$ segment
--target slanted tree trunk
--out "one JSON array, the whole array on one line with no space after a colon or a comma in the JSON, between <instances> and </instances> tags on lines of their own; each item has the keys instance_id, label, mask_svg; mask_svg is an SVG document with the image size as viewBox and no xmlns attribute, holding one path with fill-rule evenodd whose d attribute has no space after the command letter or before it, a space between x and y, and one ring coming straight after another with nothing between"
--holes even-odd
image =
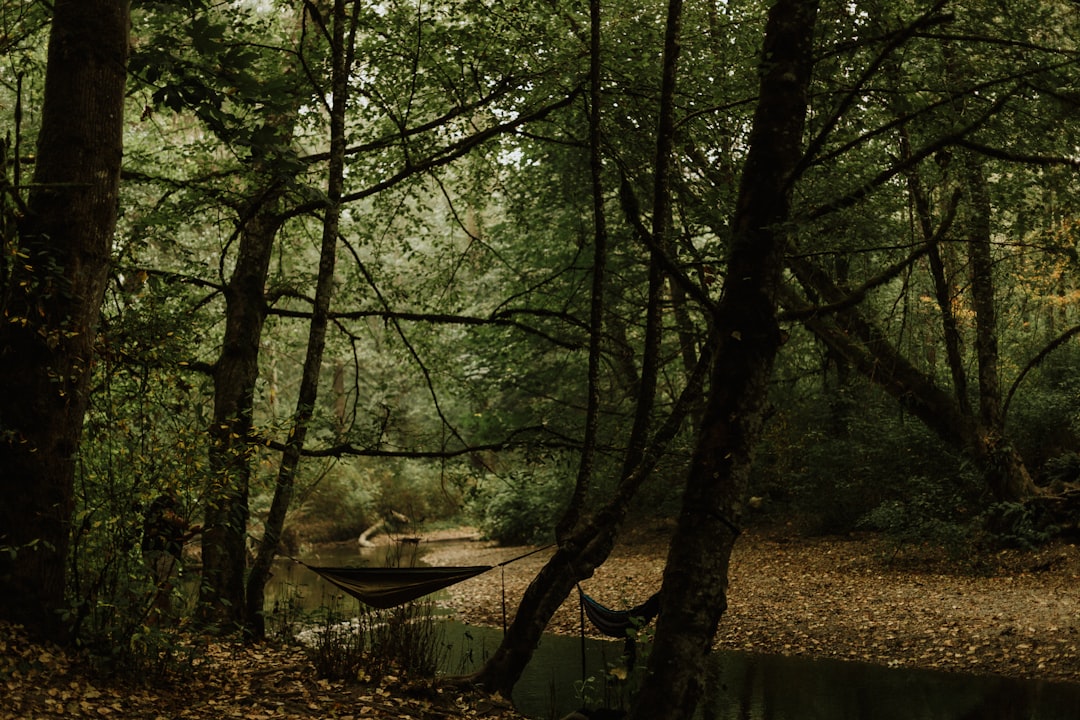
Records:
<instances>
[{"instance_id":1,"label":"slanted tree trunk","mask_svg":"<svg viewBox=\"0 0 1080 720\"><path fill-rule=\"evenodd\" d=\"M894 344L847 302L847 295L832 283L827 274L806 259L789 259L789 265L799 282L820 296L825 305L835 305L833 309L812 313L792 291L785 291L782 296L785 307L835 353L849 363L852 368L893 396L903 408L917 418L944 442L964 453L986 470L988 480L993 476L989 462L1010 462L1015 451L1002 441L1003 435L988 434L986 427L973 414L963 412L954 395L936 383L932 377L915 366L898 351ZM1013 486L1013 491L1028 494L1006 495L998 499L1022 500L1035 490L1024 490L1025 484ZM999 451L993 451L995 437Z\"/></svg>"},{"instance_id":2,"label":"slanted tree trunk","mask_svg":"<svg viewBox=\"0 0 1080 720\"><path fill-rule=\"evenodd\" d=\"M650 438L658 372L662 293L665 281L657 250L650 251L650 274L645 341L634 422L624 460L621 479L614 497L597 513L589 518L582 513L591 469L590 446L586 444L573 501L558 526L559 548L529 585L499 647L485 665L471 680L487 690L508 696L527 665L549 621L580 580L590 577L596 568L607 559L631 498L654 466L662 449L674 436L700 390L703 373L701 368L690 377L688 387L660 429ZM673 129L673 98L680 16L677 11L669 17L664 61L654 185L652 237L648 244L654 248L666 237L669 212L669 161ZM595 0L590 3L591 31L591 103L590 124L596 240L594 272L602 272L605 236L603 217L599 151L600 33L600 2ZM597 353L603 277L594 277L591 352ZM595 392L595 369L590 362L590 393Z\"/></svg>"},{"instance_id":3,"label":"slanted tree trunk","mask_svg":"<svg viewBox=\"0 0 1080 720\"><path fill-rule=\"evenodd\" d=\"M247 583L246 630L251 637L261 638L266 634L263 610L266 584L270 576L271 564L277 553L286 516L291 503L296 476L308 429L318 397L318 388L332 299L344 180L346 148L346 110L349 99L349 76L360 4L354 1L351 21L346 12L348 0L334 0L333 16L330 128L330 153L328 169L327 205L324 212L317 282L305 358L292 428L281 459L273 499Z\"/></svg>"},{"instance_id":4,"label":"slanted tree trunk","mask_svg":"<svg viewBox=\"0 0 1080 720\"><path fill-rule=\"evenodd\" d=\"M55 0L49 44L47 74L29 212L19 225L19 238L5 255L3 272L8 275L0 325L0 617L20 622L37 634L60 638L67 633L58 613L65 607L65 573L73 499L75 459L80 446L97 325L107 279L118 204L129 22L128 0Z\"/></svg>"},{"instance_id":5,"label":"slanted tree trunk","mask_svg":"<svg viewBox=\"0 0 1080 720\"><path fill-rule=\"evenodd\" d=\"M982 471L988 487L997 500L1022 500L1039 494L1019 454L1006 436L998 363L997 326L991 245L991 207L981 167L967 151L958 151L948 168L957 176L953 184L954 191L935 221L927 192L914 171L908 173L908 185L919 228L923 235L942 318L942 327L953 385L951 393L908 360L882 332L861 315L846 293L821 268L806 258L791 258L788 264L807 294L820 300L826 311L809 314L791 294L785 294L785 305L838 356L871 381L883 388L941 439L970 458ZM963 238L967 251L972 308L975 318L975 344L978 373L978 413L971 406L959 327L953 310L955 283L950 281L938 250L942 238L950 234ZM906 136L901 137L901 156L907 160L912 154Z\"/></svg>"},{"instance_id":6,"label":"slanted tree trunk","mask_svg":"<svg viewBox=\"0 0 1080 720\"><path fill-rule=\"evenodd\" d=\"M671 411L654 435L638 465L622 477L614 494L602 508L590 516L582 518L572 532L562 537L557 550L528 586L501 643L483 668L466 680L490 692L509 696L532 656L550 619L581 580L587 579L610 555L617 533L626 515L631 500L652 471L688 415L698 404L709 359L708 354L701 359Z\"/></svg>"},{"instance_id":7,"label":"slanted tree trunk","mask_svg":"<svg viewBox=\"0 0 1080 720\"><path fill-rule=\"evenodd\" d=\"M782 299L786 309L800 318L805 326L834 353L848 363L853 370L872 380L898 400L902 407L920 420L944 441L958 447L966 447L973 439L970 418L961 413L952 395L904 357L888 339L853 307L845 305L847 294L835 285L823 270L804 258L789 258L789 266L800 284L812 290L826 307L837 306L829 312L812 312L793 290L782 292Z\"/></svg>"},{"instance_id":8,"label":"slanted tree trunk","mask_svg":"<svg viewBox=\"0 0 1080 720\"><path fill-rule=\"evenodd\" d=\"M717 335L709 393L687 481L681 512L666 565L661 596L661 610L642 688L630 716L631 720L681 720L692 716L702 691L705 660L727 602L728 567L747 490L752 455L764 424L767 390L775 356L782 341L776 312L787 238L783 226L789 215L794 174L802 155L802 139L812 65L813 40L818 3L805 0L778 0L769 12L762 55L760 94L750 137L749 153L743 170L721 303L714 316Z\"/></svg>"}]
</instances>

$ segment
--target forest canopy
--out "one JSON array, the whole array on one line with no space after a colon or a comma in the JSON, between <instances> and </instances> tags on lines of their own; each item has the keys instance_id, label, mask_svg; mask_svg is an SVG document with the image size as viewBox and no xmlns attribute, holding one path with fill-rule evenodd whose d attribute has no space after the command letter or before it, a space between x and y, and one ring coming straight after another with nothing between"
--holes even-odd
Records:
<instances>
[{"instance_id":1,"label":"forest canopy","mask_svg":"<svg viewBox=\"0 0 1080 720\"><path fill-rule=\"evenodd\" d=\"M263 592L272 558L301 544L355 538L379 522L470 522L504 543L559 542L575 571L550 582L552 599L602 560L627 514L685 516L684 493L714 504L720 534L752 520L793 522L808 532L880 531L959 547L1036 543L1075 529L1080 456L1080 315L1077 302L1078 14L1076 3L983 1L663 3L470 0L166 0L127 2L0 2L0 116L4 125L0 367L0 589L34 587L35 607L0 604L9 618L62 617L63 632L94 644L127 637L160 609L141 549L154 500L173 498L193 554L176 554L199 583L191 614L203 625L262 633Z\"/></svg>"}]
</instances>

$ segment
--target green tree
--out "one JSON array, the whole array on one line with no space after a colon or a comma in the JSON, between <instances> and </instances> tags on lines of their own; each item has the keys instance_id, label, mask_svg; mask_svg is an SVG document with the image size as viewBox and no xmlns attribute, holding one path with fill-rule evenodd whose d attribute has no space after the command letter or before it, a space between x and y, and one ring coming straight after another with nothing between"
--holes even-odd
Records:
<instances>
[{"instance_id":1,"label":"green tree","mask_svg":"<svg viewBox=\"0 0 1080 720\"><path fill-rule=\"evenodd\" d=\"M873 83L893 90L875 106L858 106L853 92L819 134L816 166L848 161L855 180L840 197L824 197L807 214L818 230L804 232L789 264L804 293L785 299L790 318L802 320L843 364L885 389L945 442L977 464L994 499L1016 501L1038 494L1018 445L1007 427L1001 388L1003 372L1011 365L999 349L1007 326L1000 310L1004 294L997 289L1008 267L1023 266L1022 254L1010 252L1009 197L1005 189L1034 167L1068 163L1064 147L1029 153L999 151L999 147L1029 142L1014 121L1029 108L1055 105L1044 89L1076 68L1065 42L1040 31L1054 14L1052 7L1002 14L964 3L944 3L952 15L927 16L926 31L914 23L895 28L890 20L860 18L883 39L877 56L861 60L856 90L872 94ZM936 332L920 309L922 295L935 299ZM835 254L840 272L818 259L824 254ZM861 220L869 214L879 218L876 227ZM977 384L969 382L970 366L976 366ZM828 242L826 230L845 240ZM939 347L945 368L934 362ZM1056 116L1062 108L1046 108Z\"/></svg>"},{"instance_id":2,"label":"green tree","mask_svg":"<svg viewBox=\"0 0 1080 720\"><path fill-rule=\"evenodd\" d=\"M609 290L603 281L607 251L607 223L604 206L600 123L604 115L602 99L602 20L599 3L590 4L590 111L588 119L593 203L594 244L589 385L588 443L583 448L573 497L558 524L559 549L530 584L498 649L473 679L488 689L508 695L527 664L546 624L579 581L586 578L606 560L635 495L652 472L694 405L704 379L706 361L698 361L678 394L664 412L656 412L661 349L666 329L661 311L667 271L676 270L666 258L671 207L671 157L675 134L675 92L682 23L681 3L670 4L663 44L664 49L654 142L651 227L645 228L628 180L622 176L624 210L638 240L644 241L647 290L644 294L644 319L640 347L627 347L636 357L625 357L619 372L632 377L624 389L633 400L633 420L625 430L616 485L590 495L595 435L596 393L599 380L597 366L601 345L597 339L611 324L599 322L605 317L604 296ZM641 366L625 369L636 360Z\"/></svg>"},{"instance_id":3,"label":"green tree","mask_svg":"<svg viewBox=\"0 0 1080 720\"><path fill-rule=\"evenodd\" d=\"M293 495L297 470L317 400L335 279L335 270L339 240L347 142L346 131L347 111L350 100L349 77L353 68L353 51L360 15L358 3L353 3L350 17L346 0L335 0L331 16L330 135L327 188L316 287L304 363L293 423L281 460L271 506L249 576L246 591L246 627L250 635L261 638L265 633L263 614L265 586L270 576L271 563L278 551L281 534Z\"/></svg>"},{"instance_id":4,"label":"green tree","mask_svg":"<svg viewBox=\"0 0 1080 720\"><path fill-rule=\"evenodd\" d=\"M192 179L145 176L164 187L163 196L175 195L178 186L210 207L224 197L236 219L237 257L229 257L231 239L218 265L233 268L229 281L176 275L175 279L210 288L209 296L193 302L216 309L216 296L224 296L226 321L221 354L210 364L192 362L188 365L211 372L216 382L211 479L206 499L207 527L203 540L205 618L227 627L243 622L251 469L259 445L282 450L289 444L273 440L273 427L258 428L256 392L265 322L276 317L275 333L312 319L308 257L299 241L327 211L326 195L317 187L331 154L325 151L298 152L301 144L313 149L324 145L326 89L314 70L330 62L324 46L327 14L311 3L298 15L299 37L282 44L281 55L292 60L261 59L256 65L267 73L256 82L250 73L210 59L221 56L247 58L252 52L242 33L261 31L251 12L228 6L220 17L196 3L176 6L181 14L194 11L196 20L183 26L190 41L178 42L170 12L154 21L159 30L140 66L140 76L154 84L152 103L193 112L222 146L205 136L207 169ZM358 100L347 121L349 171L341 202L350 206L341 230L356 263L341 269L341 304L360 302L375 308L358 311L327 310L333 326L355 347L363 333L351 329L376 317L387 317L411 355L410 364L423 365L415 344L402 330L403 323L483 324L514 321L449 316L417 293L423 312L408 312L382 287L399 285L398 262L372 272L361 258L370 254L364 244L385 232L378 212L416 222L402 206L421 202L419 192L445 168L570 101L571 95L553 95L546 67L527 63L490 46L492 35L453 21L439 6L417 8L406 4L362 9L364 31L349 39L358 69L348 89ZM302 455L382 455L340 423L346 412L336 410L338 426L331 435L343 442L334 447L303 449ZM524 7L483 16L486 23L518 33L534 33L532 25L522 24ZM437 408L446 436L465 446L454 420ZM442 52L466 41L478 49L474 56ZM388 53L388 36L400 45L401 53ZM229 153L241 161L215 169ZM252 107L269 102L272 112L254 113ZM412 238L391 236L399 246L407 246ZM520 92L530 82L539 88L535 94ZM270 268L275 242L280 262ZM432 402L440 402L429 377ZM290 343L300 334L285 330ZM282 79L304 80L300 86ZM317 411L312 424L323 422Z\"/></svg>"}]
</instances>

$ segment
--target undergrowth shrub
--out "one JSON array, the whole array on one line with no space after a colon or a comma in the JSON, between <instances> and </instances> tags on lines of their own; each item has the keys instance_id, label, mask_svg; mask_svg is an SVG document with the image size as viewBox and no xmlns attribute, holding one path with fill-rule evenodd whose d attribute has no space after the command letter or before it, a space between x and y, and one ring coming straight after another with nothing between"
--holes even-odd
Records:
<instances>
[{"instance_id":1,"label":"undergrowth shrub","mask_svg":"<svg viewBox=\"0 0 1080 720\"><path fill-rule=\"evenodd\" d=\"M434 677L441 666L445 647L441 623L434 613L434 603L428 599L403 604L379 613L379 621L374 623L370 628L371 638L372 662L368 669L369 674L379 677L399 671L411 677Z\"/></svg>"},{"instance_id":2,"label":"undergrowth shrub","mask_svg":"<svg viewBox=\"0 0 1080 720\"><path fill-rule=\"evenodd\" d=\"M504 478L490 478L470 491L466 508L485 537L506 545L541 544L549 541L553 536L555 523L564 509L570 493L570 475L560 469L554 469L547 466L538 466L510 473Z\"/></svg>"},{"instance_id":3,"label":"undergrowth shrub","mask_svg":"<svg viewBox=\"0 0 1080 720\"><path fill-rule=\"evenodd\" d=\"M339 608L325 609L320 624L299 634L298 639L307 647L309 656L320 678L371 681L390 675L403 674L413 678L430 678L435 676L443 663L446 650L442 624L434 613L434 603L424 600L411 602L386 610L379 610L363 605L350 617Z\"/></svg>"},{"instance_id":4,"label":"undergrowth shrub","mask_svg":"<svg viewBox=\"0 0 1080 720\"><path fill-rule=\"evenodd\" d=\"M1041 478L1044 484L1050 487L1052 491L1057 491L1066 486L1075 484L1080 481L1080 453L1068 452L1049 459L1043 464Z\"/></svg>"},{"instance_id":5,"label":"undergrowth shrub","mask_svg":"<svg viewBox=\"0 0 1080 720\"><path fill-rule=\"evenodd\" d=\"M77 508L70 555L68 622L75 642L87 651L91 662L102 672L153 681L188 673L199 651L188 642L183 631L192 603L193 585L186 573L185 558L146 553L142 547L145 516L153 498L148 489L118 485L99 497L91 497L95 504ZM190 502L180 512L190 514Z\"/></svg>"},{"instance_id":6,"label":"undergrowth shrub","mask_svg":"<svg viewBox=\"0 0 1080 720\"><path fill-rule=\"evenodd\" d=\"M959 557L969 550L972 539L972 515L968 509L973 501L974 487L973 478L965 476L948 480L929 478L925 476L913 476L903 484L903 494L886 500L862 516L857 523L857 527L882 532L901 543L913 545L929 544L947 550L953 557Z\"/></svg>"},{"instance_id":7,"label":"undergrowth shrub","mask_svg":"<svg viewBox=\"0 0 1080 720\"><path fill-rule=\"evenodd\" d=\"M601 713L616 713L628 711L639 692L645 677L648 658L654 637L653 626L640 626L627 629L627 640L622 646L622 653L610 661L602 652L602 674L591 674L574 683L574 691L583 708L591 708L595 716L602 717Z\"/></svg>"},{"instance_id":8,"label":"undergrowth shrub","mask_svg":"<svg viewBox=\"0 0 1080 720\"><path fill-rule=\"evenodd\" d=\"M1037 506L1018 502L1001 502L989 506L980 516L982 528L987 534L983 541L992 546L1002 548L1034 549L1047 543L1057 535L1058 528Z\"/></svg>"},{"instance_id":9,"label":"undergrowth shrub","mask_svg":"<svg viewBox=\"0 0 1080 720\"><path fill-rule=\"evenodd\" d=\"M67 586L70 610L68 617L73 637L101 670L148 681L187 671L200 650L186 642L183 625L190 609L194 583L185 574L186 554L167 567L159 550L144 544L148 522L160 521L154 503L164 496L177 499L173 510L194 525L202 514L200 494L210 480L207 406L190 373L174 361L198 356L198 338L205 337L200 320L192 318L183 289L149 280L136 303L113 306L102 327L101 343L102 360L93 366L95 392L90 394L74 482L74 512L72 519Z\"/></svg>"},{"instance_id":10,"label":"undergrowth shrub","mask_svg":"<svg viewBox=\"0 0 1080 720\"><path fill-rule=\"evenodd\" d=\"M870 388L837 388L829 401L776 398L782 408L769 422L754 465L751 493L762 499L762 512L778 521L793 521L802 531L812 534L842 534L870 526L917 536L953 534L951 514L957 507L965 507L970 474L962 459L945 446L920 423L895 411L894 402Z\"/></svg>"},{"instance_id":11,"label":"undergrowth shrub","mask_svg":"<svg viewBox=\"0 0 1080 720\"><path fill-rule=\"evenodd\" d=\"M334 680L356 680L363 677L368 653L368 640L365 633L366 625L357 618L347 619L338 612L327 610L320 624L314 628L302 632L298 637L304 644L309 657L319 677Z\"/></svg>"},{"instance_id":12,"label":"undergrowth shrub","mask_svg":"<svg viewBox=\"0 0 1080 720\"><path fill-rule=\"evenodd\" d=\"M304 488L300 495L296 523L303 528L304 540L315 543L341 541L358 537L377 518L376 503L380 477L376 472L368 472L354 461L344 460L337 463L320 477L317 482ZM264 502L268 509L271 498L269 492Z\"/></svg>"},{"instance_id":13,"label":"undergrowth shrub","mask_svg":"<svg viewBox=\"0 0 1080 720\"><path fill-rule=\"evenodd\" d=\"M1059 347L1044 359L1026 378L1021 391L1014 396L1009 409L1009 439L1016 447L1030 468L1043 467L1044 480L1052 482L1055 475L1066 482L1080 477L1075 449L1080 438L1080 377L1075 371L1080 358L1080 348L1070 342Z\"/></svg>"}]
</instances>

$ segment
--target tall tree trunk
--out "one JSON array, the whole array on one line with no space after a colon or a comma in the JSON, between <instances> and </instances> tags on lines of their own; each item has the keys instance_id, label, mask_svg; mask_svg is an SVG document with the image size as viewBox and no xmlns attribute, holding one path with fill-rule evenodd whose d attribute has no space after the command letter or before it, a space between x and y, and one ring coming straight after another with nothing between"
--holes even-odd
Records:
<instances>
[{"instance_id":1,"label":"tall tree trunk","mask_svg":"<svg viewBox=\"0 0 1080 720\"><path fill-rule=\"evenodd\" d=\"M225 290L225 328L221 352L214 368L214 404L209 455L211 479L206 492L199 613L202 622L226 629L241 627L245 618L248 559L249 492L251 473L255 389L260 373L260 343L268 310L265 290L277 235L286 219L283 208L290 179L282 174L293 172L294 164L280 153L292 153L292 137L304 93L295 92L295 106L283 108L264 122L275 131L269 144L252 146L253 197L241 213L238 225L239 241L234 267ZM302 19L295 20L294 37L298 43L302 37ZM296 74L291 66L282 70L284 75Z\"/></svg>"},{"instance_id":2,"label":"tall tree trunk","mask_svg":"<svg viewBox=\"0 0 1080 720\"><path fill-rule=\"evenodd\" d=\"M583 459L573 503L559 523L559 548L530 584L498 649L472 680L490 691L508 696L527 665L549 621L579 581L591 576L595 569L607 559L631 498L657 461L660 449L675 435L700 388L703 372L691 376L687 390L663 425L649 441L658 373L659 349L662 326L661 301L665 281L657 250L650 251L648 306L646 312L646 337L635 417L616 495L593 517L582 516L588 457ZM670 202L669 169L674 123L674 86L682 3L673 2L673 11L669 13L665 45L654 184L652 241L647 244L654 246L666 236ZM592 68L590 130L593 174L594 210L598 242L605 239L600 193L598 145L599 132L600 48L600 1L590 0ZM592 329L594 335L601 330L595 319L602 288L594 286L594 313Z\"/></svg>"},{"instance_id":3,"label":"tall tree trunk","mask_svg":"<svg viewBox=\"0 0 1080 720\"><path fill-rule=\"evenodd\" d=\"M753 452L763 428L768 384L782 336L775 316L787 241L783 226L789 215L794 172L801 158L803 129L807 110L817 3L804 0L778 0L769 11L762 55L760 95L750 135L749 152L742 176L722 301L716 311L717 338L708 398L688 476L682 508L665 569L655 640L640 694L630 715L631 720L679 720L692 717L702 690L705 660L726 605L729 559L737 537Z\"/></svg>"},{"instance_id":4,"label":"tall tree trunk","mask_svg":"<svg viewBox=\"0 0 1080 720\"><path fill-rule=\"evenodd\" d=\"M292 427L282 456L273 499L247 583L246 628L251 636L261 638L266 634L263 611L266 584L270 576L270 568L279 546L281 534L292 497L295 480L308 429L318 396L318 387L333 292L346 156L346 112L349 96L349 78L360 4L354 1L351 22L346 12L348 0L334 0L333 16L330 128L330 154L328 166L327 204L323 220L319 267L306 353Z\"/></svg>"},{"instance_id":5,"label":"tall tree trunk","mask_svg":"<svg viewBox=\"0 0 1080 720\"><path fill-rule=\"evenodd\" d=\"M20 224L17 252L3 272L10 273L2 302L3 322L0 326L0 616L25 624L33 633L60 638L67 634L59 614L65 606L65 574L73 500L75 458L79 449L97 326L107 278L118 203L129 21L128 0L55 0L49 44L47 74L29 212Z\"/></svg>"},{"instance_id":6,"label":"tall tree trunk","mask_svg":"<svg viewBox=\"0 0 1080 720\"><path fill-rule=\"evenodd\" d=\"M959 161L968 209L964 222L969 262L972 293L972 307L975 312L976 334L975 344L978 365L979 405L978 450L988 485L998 500L1018 501L1036 495L1038 491L1019 453L1007 440L999 374L995 285L993 278L993 260L991 250L991 204L987 189L987 182L980 162L967 151L960 153Z\"/></svg>"},{"instance_id":7,"label":"tall tree trunk","mask_svg":"<svg viewBox=\"0 0 1080 720\"><path fill-rule=\"evenodd\" d=\"M602 85L600 0L590 0L590 82L588 130L590 154L590 177L594 231L590 312L589 354L587 372L587 406L581 453L573 494L563 515L556 528L556 538L560 540L576 527L585 508L593 474L600 405L600 379L604 309L605 278L608 250L608 238L603 189L603 167L601 147L601 91Z\"/></svg>"},{"instance_id":8,"label":"tall tree trunk","mask_svg":"<svg viewBox=\"0 0 1080 720\"><path fill-rule=\"evenodd\" d=\"M214 369L214 404L210 453L211 483L208 487L202 548L203 563L199 612L202 621L225 628L234 627L242 621L247 552L248 497L250 476L250 444L255 387L259 373L260 340L267 313L264 291L276 235L282 223L278 205L283 192L280 181L271 180L268 190L254 203L252 217L243 223L235 266L226 289L226 323L222 350Z\"/></svg>"}]
</instances>

